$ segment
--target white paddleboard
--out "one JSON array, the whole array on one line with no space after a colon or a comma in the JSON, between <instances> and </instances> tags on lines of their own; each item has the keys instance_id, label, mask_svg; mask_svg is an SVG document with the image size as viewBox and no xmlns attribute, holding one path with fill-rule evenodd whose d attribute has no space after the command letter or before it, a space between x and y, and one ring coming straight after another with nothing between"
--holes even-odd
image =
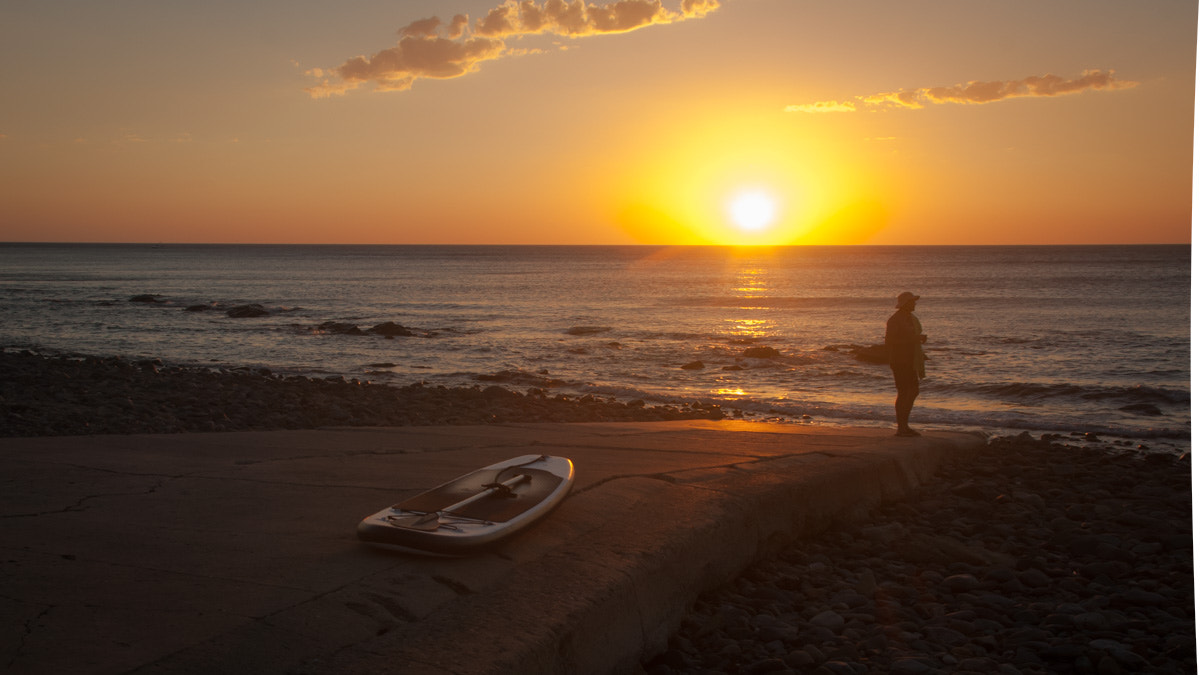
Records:
<instances>
[{"instance_id":1,"label":"white paddleboard","mask_svg":"<svg viewBox=\"0 0 1200 675\"><path fill-rule=\"evenodd\" d=\"M574 466L568 458L543 455L525 455L500 462L461 476L438 487L393 505L363 519L357 527L358 538L366 543L383 547L443 554L464 554L480 549L518 532L547 514L565 498L574 481Z\"/></svg>"}]
</instances>

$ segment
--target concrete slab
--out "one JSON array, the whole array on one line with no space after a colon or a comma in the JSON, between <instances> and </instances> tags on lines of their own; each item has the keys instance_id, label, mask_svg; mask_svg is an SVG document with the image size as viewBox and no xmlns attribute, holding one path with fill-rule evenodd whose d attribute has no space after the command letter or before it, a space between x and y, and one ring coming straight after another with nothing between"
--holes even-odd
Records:
<instances>
[{"instance_id":1,"label":"concrete slab","mask_svg":"<svg viewBox=\"0 0 1200 675\"><path fill-rule=\"evenodd\" d=\"M950 453L972 453L983 441L967 434L935 433L903 440L882 429L840 429L728 421L655 423L543 424L202 434L3 439L0 464L0 668L23 673L373 672L431 674L620 672L661 649L698 593L734 579L748 564L796 539L914 490ZM356 541L355 525L369 513L480 466L532 452L569 456L576 462L577 482L569 498L541 523L490 551L466 558L437 558L378 551Z\"/></svg>"}]
</instances>

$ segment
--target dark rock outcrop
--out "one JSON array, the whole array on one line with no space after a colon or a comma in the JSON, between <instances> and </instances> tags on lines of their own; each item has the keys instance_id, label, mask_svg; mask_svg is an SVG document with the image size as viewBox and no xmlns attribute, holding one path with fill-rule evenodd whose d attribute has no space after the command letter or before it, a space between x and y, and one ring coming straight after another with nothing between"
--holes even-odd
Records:
<instances>
[{"instance_id":1,"label":"dark rock outcrop","mask_svg":"<svg viewBox=\"0 0 1200 675\"><path fill-rule=\"evenodd\" d=\"M232 307L225 312L227 316L233 318L254 318L269 315L269 311L259 304L249 304Z\"/></svg>"}]
</instances>

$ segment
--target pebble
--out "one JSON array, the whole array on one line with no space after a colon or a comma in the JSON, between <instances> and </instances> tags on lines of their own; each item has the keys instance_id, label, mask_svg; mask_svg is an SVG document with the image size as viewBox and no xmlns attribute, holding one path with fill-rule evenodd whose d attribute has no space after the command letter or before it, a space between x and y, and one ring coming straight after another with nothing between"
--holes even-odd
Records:
<instances>
[{"instance_id":1,"label":"pebble","mask_svg":"<svg viewBox=\"0 0 1200 675\"><path fill-rule=\"evenodd\" d=\"M1027 437L992 440L979 455L943 464L936 476L907 500L876 507L864 518L798 541L752 567L731 585L700 595L671 644L688 646L675 657L652 657L642 664L646 672L658 675L761 672L938 674L945 673L1197 673L1193 579L1190 458L1067 446ZM715 625L707 616L744 616L740 633L729 620ZM756 626L755 617L775 617ZM696 632L698 626L713 627L703 635Z\"/></svg>"},{"instance_id":2,"label":"pebble","mask_svg":"<svg viewBox=\"0 0 1200 675\"><path fill-rule=\"evenodd\" d=\"M0 437L199 432L318 428L328 426L466 425L511 422L573 422L644 421L724 418L722 408L703 404L650 406L644 402L624 403L617 400L549 394L541 389L519 394L500 386L451 388L418 384L396 387L333 376L325 379L276 375L265 369L245 368L221 369L166 365L159 361L73 355L46 355L0 348Z\"/></svg>"}]
</instances>

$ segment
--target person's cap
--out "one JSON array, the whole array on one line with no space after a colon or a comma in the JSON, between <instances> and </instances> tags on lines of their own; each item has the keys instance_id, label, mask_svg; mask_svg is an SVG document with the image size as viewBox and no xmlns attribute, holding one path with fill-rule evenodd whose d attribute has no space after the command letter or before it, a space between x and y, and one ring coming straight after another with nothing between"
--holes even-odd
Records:
<instances>
[{"instance_id":1,"label":"person's cap","mask_svg":"<svg viewBox=\"0 0 1200 675\"><path fill-rule=\"evenodd\" d=\"M912 302L917 300L921 297L919 296L907 291L900 294L897 298L896 307L898 308L902 307L909 302Z\"/></svg>"}]
</instances>

